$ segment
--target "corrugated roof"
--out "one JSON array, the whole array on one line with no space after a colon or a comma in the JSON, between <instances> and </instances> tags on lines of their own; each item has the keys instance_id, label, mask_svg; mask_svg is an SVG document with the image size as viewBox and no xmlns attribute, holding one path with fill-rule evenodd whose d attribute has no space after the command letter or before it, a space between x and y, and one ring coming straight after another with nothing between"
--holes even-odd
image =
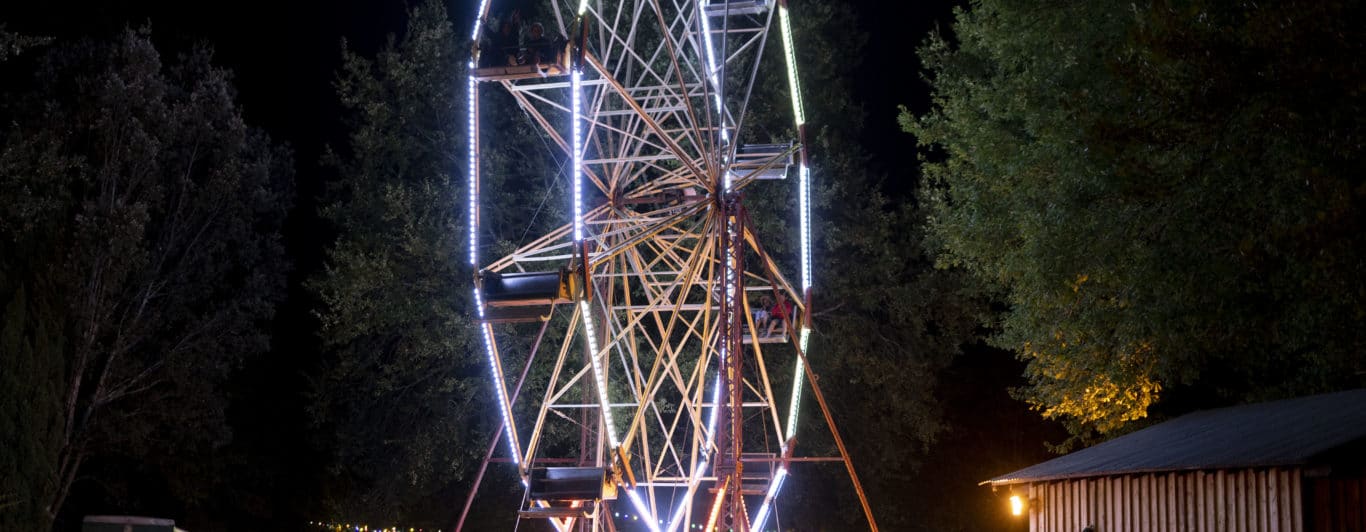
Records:
<instances>
[{"instance_id":1,"label":"corrugated roof","mask_svg":"<svg viewBox=\"0 0 1366 532\"><path fill-rule=\"evenodd\" d=\"M1000 485L1034 481L1160 471L1280 466L1305 464L1318 455L1366 437L1366 389L1196 412L1066 455L991 479L982 484Z\"/></svg>"}]
</instances>

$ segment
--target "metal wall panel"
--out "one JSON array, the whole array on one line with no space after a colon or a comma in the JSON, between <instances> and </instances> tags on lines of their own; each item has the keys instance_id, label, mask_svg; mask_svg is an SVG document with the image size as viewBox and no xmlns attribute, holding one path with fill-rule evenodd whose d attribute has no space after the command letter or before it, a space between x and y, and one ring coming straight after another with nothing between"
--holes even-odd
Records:
<instances>
[{"instance_id":1,"label":"metal wall panel","mask_svg":"<svg viewBox=\"0 0 1366 532\"><path fill-rule=\"evenodd\" d=\"M1298 468L1263 468L1259 469L1175 472L1113 476L1031 483L1024 491L1030 499L1028 520L1030 532L1080 532L1089 526L1095 532L1304 532L1301 473ZM1366 486L1344 486L1323 496L1324 503L1344 497L1359 500L1366 498Z\"/></svg>"}]
</instances>

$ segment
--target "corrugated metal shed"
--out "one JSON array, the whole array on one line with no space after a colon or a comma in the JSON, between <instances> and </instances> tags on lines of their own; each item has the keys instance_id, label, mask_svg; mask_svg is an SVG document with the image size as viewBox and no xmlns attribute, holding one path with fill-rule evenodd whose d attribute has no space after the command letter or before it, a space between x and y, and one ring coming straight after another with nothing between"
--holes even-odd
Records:
<instances>
[{"instance_id":1,"label":"corrugated metal shed","mask_svg":"<svg viewBox=\"0 0 1366 532\"><path fill-rule=\"evenodd\" d=\"M1001 485L1037 481L1119 474L1189 470L1283 466L1307 464L1320 454L1366 438L1366 389L1362 389L1192 413L1055 459L991 479L983 484Z\"/></svg>"}]
</instances>

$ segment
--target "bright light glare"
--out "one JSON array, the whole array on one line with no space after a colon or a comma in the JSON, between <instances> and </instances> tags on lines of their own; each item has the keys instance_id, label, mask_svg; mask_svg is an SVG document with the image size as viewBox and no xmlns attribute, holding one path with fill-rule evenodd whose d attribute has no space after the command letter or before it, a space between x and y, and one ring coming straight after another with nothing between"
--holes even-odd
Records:
<instances>
[{"instance_id":1,"label":"bright light glare","mask_svg":"<svg viewBox=\"0 0 1366 532\"><path fill-rule=\"evenodd\" d=\"M647 511L647 507L636 491L632 489L633 490L626 490L628 497L637 511L637 515L645 515L649 516L654 515ZM652 532L660 532L660 530L653 519L646 519L645 523Z\"/></svg>"},{"instance_id":2,"label":"bright light glare","mask_svg":"<svg viewBox=\"0 0 1366 532\"><path fill-rule=\"evenodd\" d=\"M1013 495L1009 498L1012 515L1017 516L1023 515L1024 507L1024 502L1019 495Z\"/></svg>"},{"instance_id":3,"label":"bright light glare","mask_svg":"<svg viewBox=\"0 0 1366 532\"><path fill-rule=\"evenodd\" d=\"M794 372L793 385L786 431L786 440L790 440L795 436L804 380L804 358L797 357ZM803 326L800 331L799 348L803 354L807 354L808 341L811 330Z\"/></svg>"},{"instance_id":4,"label":"bright light glare","mask_svg":"<svg viewBox=\"0 0 1366 532\"><path fill-rule=\"evenodd\" d=\"M771 485L753 522L751 529L762 531L771 508L771 504L787 475L787 471L786 467L780 467L777 471Z\"/></svg>"},{"instance_id":5,"label":"bright light glare","mask_svg":"<svg viewBox=\"0 0 1366 532\"><path fill-rule=\"evenodd\" d=\"M577 13L580 17L585 14L588 6L588 0L581 0L578 8Z\"/></svg>"},{"instance_id":6,"label":"bright light glare","mask_svg":"<svg viewBox=\"0 0 1366 532\"><path fill-rule=\"evenodd\" d=\"M716 431L715 427L718 418L720 389L720 373L719 371L713 382L713 391L711 401L713 406L709 416L707 428L707 443L706 447L710 448L713 444Z\"/></svg>"}]
</instances>

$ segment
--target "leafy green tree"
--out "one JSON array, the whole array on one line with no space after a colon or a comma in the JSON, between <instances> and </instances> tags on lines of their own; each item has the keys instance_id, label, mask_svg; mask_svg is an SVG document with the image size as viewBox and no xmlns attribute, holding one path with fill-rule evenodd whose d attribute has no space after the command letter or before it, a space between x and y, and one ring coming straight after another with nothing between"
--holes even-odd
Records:
<instances>
[{"instance_id":1,"label":"leafy green tree","mask_svg":"<svg viewBox=\"0 0 1366 532\"><path fill-rule=\"evenodd\" d=\"M1366 187L1363 181L1363 35L1360 4L1285 0L1253 4L1202 1L1060 2L981 0L958 12L953 39L937 35L920 51L932 78L935 108L923 117L901 116L906 129L916 134L928 157L923 195L930 208L934 236L946 251L944 263L964 266L1004 293L1007 306L993 342L1027 359L1029 384L1019 394L1045 416L1066 421L1075 434L1110 433L1146 416L1165 396L1191 406L1262 399L1364 385L1366 290Z\"/></svg>"},{"instance_id":2,"label":"leafy green tree","mask_svg":"<svg viewBox=\"0 0 1366 532\"><path fill-rule=\"evenodd\" d=\"M212 486L210 452L229 438L222 414L226 401L217 388L243 358L264 350L267 340L263 330L282 291L285 266L278 233L288 204L292 173L290 155L242 121L228 73L211 65L209 51L199 49L166 66L145 32L127 31L110 41L83 41L54 47L39 61L31 90L5 98L4 150L0 150L0 293L4 293L0 399L3 477L28 484L17 500L0 501L16 505L19 522L34 525L34 514L48 520L58 516L75 480L93 459L137 464L104 480L152 474L187 504L202 500Z\"/></svg>"}]
</instances>

